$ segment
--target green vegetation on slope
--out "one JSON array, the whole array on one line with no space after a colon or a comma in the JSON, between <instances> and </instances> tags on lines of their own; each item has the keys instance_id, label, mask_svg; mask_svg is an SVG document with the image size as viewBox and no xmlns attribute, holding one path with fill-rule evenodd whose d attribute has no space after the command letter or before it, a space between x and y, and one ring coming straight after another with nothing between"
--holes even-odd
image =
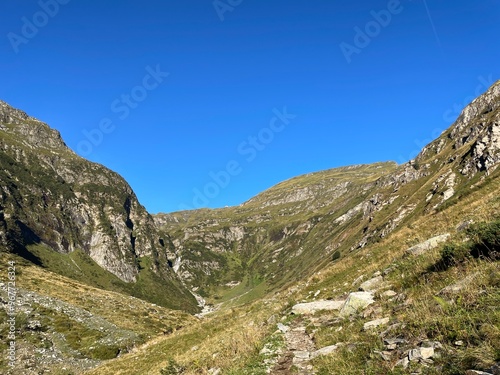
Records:
<instances>
[{"instance_id":1,"label":"green vegetation on slope","mask_svg":"<svg viewBox=\"0 0 500 375\"><path fill-rule=\"evenodd\" d=\"M199 311L193 304L185 303L193 297L186 295L185 289L178 285L177 289L171 290L180 282L172 280L166 291L165 281L157 275L151 271L150 258L144 257L139 259L140 265L140 270L136 283L128 283L124 282L114 275L102 268L86 254L80 250L76 250L68 254L61 254L43 245L33 245L28 247L29 251L40 260L41 266L51 271L98 288L106 290L119 292L127 294L161 306L193 313Z\"/></svg>"},{"instance_id":2,"label":"green vegetation on slope","mask_svg":"<svg viewBox=\"0 0 500 375\"><path fill-rule=\"evenodd\" d=\"M297 318L290 314L290 306L303 301L314 301L316 292L321 291L318 298L339 300L357 289L356 279L363 275L367 278L377 271L387 271L385 280L397 294L396 299L391 300L377 293L375 306L367 312L356 315L348 319L340 319L335 312L320 312L302 322L313 337L316 348L343 343L333 354L316 358L312 362L318 374L407 374L417 371L427 374L461 374L470 369L485 370L500 359L500 315L498 309L500 295L499 264L491 259L468 257L442 271L432 268L441 260L446 247L470 236L469 250L473 249L475 244L496 241L500 200L497 193L500 188L500 172L496 171L484 185L450 207L426 214L412 215L405 224L386 237L333 261L310 277L265 296L257 302L249 300L217 313L195 328L196 337L180 331L178 337L167 337L145 351L114 360L89 373L93 375L110 373L135 374L146 372L154 374L167 367L169 358L185 369L184 375L207 373L209 369L221 368L221 375L258 374L266 371L262 349L274 337L277 321L290 326ZM440 342L444 349L438 350L433 364L427 367L418 362L412 362L407 369L395 365L406 351L414 349L426 340ZM387 350L381 335L388 327L381 327L370 332L363 329L363 324L378 317L390 317L390 326L394 325L390 337L399 337L405 342L386 360L378 353ZM443 232L453 234L449 242L419 256L408 256L405 250ZM239 344L238 335L248 329L253 329L251 346ZM442 289L459 284L465 280L473 280L452 295L441 294ZM226 353L228 343L234 347L233 358L226 358ZM471 221L478 223L461 232L456 229ZM219 326L221 330L213 331L213 325Z\"/></svg>"}]
</instances>

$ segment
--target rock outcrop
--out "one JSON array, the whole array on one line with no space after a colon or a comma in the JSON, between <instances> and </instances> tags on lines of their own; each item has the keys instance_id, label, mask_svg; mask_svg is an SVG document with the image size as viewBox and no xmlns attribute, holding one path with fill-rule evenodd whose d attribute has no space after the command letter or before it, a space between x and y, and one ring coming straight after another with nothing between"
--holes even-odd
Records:
<instances>
[{"instance_id":1,"label":"rock outcrop","mask_svg":"<svg viewBox=\"0 0 500 375\"><path fill-rule=\"evenodd\" d=\"M164 235L157 228L152 218L140 203L131 188L121 176L102 166L79 157L65 145L59 133L44 123L0 101L0 242L7 249L38 263L44 262L31 253L30 246L40 245L62 254L68 254L78 250L84 252L98 265L126 283L136 283L140 270L140 261L147 258L152 272L170 286L171 291L187 297L189 305L196 305L190 293L181 286L167 259L168 245Z\"/></svg>"},{"instance_id":2,"label":"rock outcrop","mask_svg":"<svg viewBox=\"0 0 500 375\"><path fill-rule=\"evenodd\" d=\"M406 254L415 256L424 254L426 252L435 248L449 239L450 235L449 233L441 235L437 236L436 236L427 240L408 249L406 250Z\"/></svg>"},{"instance_id":3,"label":"rock outcrop","mask_svg":"<svg viewBox=\"0 0 500 375\"><path fill-rule=\"evenodd\" d=\"M340 317L347 317L351 315L355 314L369 306L375 302L374 295L372 292L352 292L348 297L344 305L340 311Z\"/></svg>"}]
</instances>

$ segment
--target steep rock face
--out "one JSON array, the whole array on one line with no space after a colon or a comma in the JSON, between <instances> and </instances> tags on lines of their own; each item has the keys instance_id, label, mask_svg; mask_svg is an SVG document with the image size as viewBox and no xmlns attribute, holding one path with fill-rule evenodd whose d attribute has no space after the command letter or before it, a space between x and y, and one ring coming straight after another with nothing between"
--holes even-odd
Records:
<instances>
[{"instance_id":1,"label":"steep rock face","mask_svg":"<svg viewBox=\"0 0 500 375\"><path fill-rule=\"evenodd\" d=\"M439 155L450 143L455 153L452 158L460 157L460 164L459 171L464 175L471 176L476 173L484 171L488 173L492 172L496 167L500 159L500 81L498 81L482 95L476 99L466 107L451 128L441 137L423 149L422 153L416 158L421 160L427 158L434 153ZM454 161L454 158L448 161Z\"/></svg>"},{"instance_id":2,"label":"steep rock face","mask_svg":"<svg viewBox=\"0 0 500 375\"><path fill-rule=\"evenodd\" d=\"M140 271L140 260L145 257L151 260L148 264L152 272L165 281L165 287L171 282L179 284L175 274L169 266L166 244L151 217L140 203L131 188L121 176L100 165L88 161L79 157L66 146L59 133L44 123L10 106L0 101L0 242L10 250L31 258L29 245L43 244L62 254L68 254L80 249L100 266L128 284L136 282ZM177 285L171 291L189 294Z\"/></svg>"},{"instance_id":3,"label":"steep rock face","mask_svg":"<svg viewBox=\"0 0 500 375\"><path fill-rule=\"evenodd\" d=\"M127 282L134 282L138 271L134 258L140 253L147 255L151 254L151 244L134 244L132 234L134 224L129 213L139 211L144 216L144 209L138 207L137 199L130 188L121 177L101 166L93 164L79 158L67 148L57 131L50 129L47 125L4 103L0 103L0 117L4 122L0 146L2 167L2 198L10 239L19 246L42 242L59 252L68 253L80 248L89 254L99 265Z\"/></svg>"}]
</instances>

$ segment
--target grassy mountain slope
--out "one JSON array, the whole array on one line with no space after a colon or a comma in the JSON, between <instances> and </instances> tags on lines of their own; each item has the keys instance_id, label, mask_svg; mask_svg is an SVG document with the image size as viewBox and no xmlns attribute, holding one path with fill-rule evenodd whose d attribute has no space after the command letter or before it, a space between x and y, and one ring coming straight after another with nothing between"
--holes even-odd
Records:
<instances>
[{"instance_id":1,"label":"grassy mountain slope","mask_svg":"<svg viewBox=\"0 0 500 375\"><path fill-rule=\"evenodd\" d=\"M161 338L148 348L109 362L88 373L93 375L110 374L160 374L160 370L168 368L170 359L187 370L181 374L210 374L209 370L221 369L221 375L265 374L269 367L274 369L271 373L294 374L293 368L286 372L278 372L274 364L284 355L262 351L265 347L278 348L286 354L286 347L282 335L278 333L276 323L293 326L305 327L318 348L344 343L345 347L330 355L316 358L313 362L316 374L409 374L419 370L426 374L462 374L469 369L486 370L500 359L500 317L497 309L500 296L499 264L489 259L467 259L441 271L433 269L441 256L444 244L417 257L408 257L407 249L439 234L451 233L450 242L460 242L464 233L456 229L469 220L477 222L498 220L500 211L498 192L500 188L500 171L496 171L486 186L473 192L455 204L432 214L417 218L380 241L369 245L341 259L331 262L328 266L295 284L256 301L216 312L199 323L170 337ZM387 288L376 292L376 304L369 309L348 318L340 318L337 312L326 311L307 316L291 315L291 306L300 302L310 302L322 299L343 300L349 293L357 290L361 282L369 279L377 271L388 272L385 278ZM413 363L409 369L395 366L407 350L417 348L424 340L441 342L443 348L433 366L426 368L420 363ZM378 352L385 351L384 338L399 337L405 341L386 362ZM383 317L390 317L389 325L368 332L363 330L364 323ZM444 297L439 294L442 289L468 279L473 274L473 281L462 289ZM395 291L396 298L385 297L381 294L389 289ZM389 327L395 331L379 336Z\"/></svg>"},{"instance_id":2,"label":"grassy mountain slope","mask_svg":"<svg viewBox=\"0 0 500 375\"><path fill-rule=\"evenodd\" d=\"M8 261L14 261L16 269L16 304L15 309L16 331L15 335L17 363L15 368L9 368L6 355L0 358L0 372L4 374L38 374L44 372L54 374L77 374L96 366L101 362L133 350L158 335L167 335L196 322L196 319L186 313L171 310L127 295L93 287L39 267L16 255L1 253L0 258L0 272L6 276ZM0 309L0 351L5 354L10 341L8 320L10 309ZM0 286L0 301L5 304L9 298L6 280L2 279Z\"/></svg>"},{"instance_id":3,"label":"grassy mountain slope","mask_svg":"<svg viewBox=\"0 0 500 375\"><path fill-rule=\"evenodd\" d=\"M391 163L346 167L297 177L273 187L240 206L214 210L200 210L156 215L155 220L170 236L176 257L177 272L184 281L211 302L216 303L250 291L254 299L291 282L295 282L311 274L334 258L346 256L353 251L379 241L396 229L419 217L454 204L468 194L494 170L499 160L498 99L499 84L497 84L468 107L454 125L424 149L416 159L402 166Z\"/></svg>"},{"instance_id":4,"label":"grassy mountain slope","mask_svg":"<svg viewBox=\"0 0 500 375\"><path fill-rule=\"evenodd\" d=\"M369 198L377 179L395 170L395 163L378 164L341 168L295 178L280 184L240 206L217 210L202 210L161 215L154 218L170 236L177 256L178 272L185 282L194 287L205 297L223 300L248 291L260 285L260 291L255 297L306 275L309 270L330 257L342 246L339 238L346 235L346 229L356 220L354 216L341 225L332 227L332 222L341 212L352 208ZM347 249L356 244L345 242L342 249ZM349 229L350 233L361 229L357 227Z\"/></svg>"},{"instance_id":5,"label":"grassy mountain slope","mask_svg":"<svg viewBox=\"0 0 500 375\"><path fill-rule=\"evenodd\" d=\"M462 374L471 369L497 372L500 359L499 271L500 169L500 81L486 93L470 104L452 127L424 149L416 159L400 167L388 164L322 172L290 180L262 194L239 207L220 210L202 210L161 215L155 218L170 234L178 255L178 273L193 286L206 287L205 293L219 293L221 299L228 299L222 308L192 328L159 340L145 350L109 362L88 374L180 373L185 374L310 374ZM303 315L291 314L291 307L300 302L312 302L321 299L342 301L375 276L381 284L373 290L374 304L347 317L335 311L324 311ZM204 255L213 262L219 261L229 272L234 268L224 259L246 262L245 270L251 270L266 287L248 298L237 287L214 285L210 282L224 283L230 279L204 277L203 260ZM291 342L287 328L311 341L316 349L337 345L330 354L310 358L311 352L297 352L298 342ZM366 173L366 179L350 176L345 180L356 181L345 190L338 189L342 182L332 177L359 169ZM445 243L428 246L426 240L447 234ZM246 257L245 249L253 241L258 257ZM364 323L385 318L379 327L365 330Z\"/></svg>"}]
</instances>

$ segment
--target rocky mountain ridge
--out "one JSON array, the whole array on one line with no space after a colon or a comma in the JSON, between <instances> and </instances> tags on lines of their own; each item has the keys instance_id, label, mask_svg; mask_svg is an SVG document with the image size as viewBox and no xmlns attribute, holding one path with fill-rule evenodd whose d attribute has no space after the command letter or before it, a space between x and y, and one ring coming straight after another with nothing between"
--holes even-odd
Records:
<instances>
[{"instance_id":1,"label":"rocky mountain ridge","mask_svg":"<svg viewBox=\"0 0 500 375\"><path fill-rule=\"evenodd\" d=\"M70 254L79 249L99 266L125 283L132 284L137 282L141 268L141 259L148 259L152 274L165 281L170 293L182 295L193 306L194 300L178 281L169 264L164 236L156 227L152 218L138 200L134 192L122 177L101 165L82 159L66 146L59 133L44 123L0 101L0 163L2 167L0 174L1 187L0 204L0 239L8 249L43 264L30 246L42 245L62 254Z\"/></svg>"},{"instance_id":2,"label":"rocky mountain ridge","mask_svg":"<svg viewBox=\"0 0 500 375\"><path fill-rule=\"evenodd\" d=\"M271 288L299 279L334 257L338 257L384 238L413 217L430 214L458 200L497 168L500 158L500 82L498 82L466 107L455 123L436 140L424 148L416 158L401 166L391 163L346 167L297 177L277 185L237 207L155 215L155 222L171 235L176 255L176 269L181 278L191 287L200 288L207 296L228 293L242 283L253 285L249 280L258 279L257 284L263 281Z\"/></svg>"},{"instance_id":3,"label":"rocky mountain ridge","mask_svg":"<svg viewBox=\"0 0 500 375\"><path fill-rule=\"evenodd\" d=\"M331 260L384 238L414 215L428 214L457 199L477 182L477 177L484 179L495 170L500 159L499 101L500 85L497 81L490 89L467 106L455 123L436 140L424 148L415 159L401 166L389 163L346 167L297 177L277 185L237 207L155 215L153 219L140 204L132 190L122 177L102 166L81 159L65 145L59 133L21 111L0 102L2 166L2 182L0 239L6 246L25 253L28 245L42 243L64 255L80 249L101 267L127 283L136 283L141 267L140 259L146 259L153 273L174 282L184 295L189 295L177 281L178 276L192 291L201 291L202 297L220 297L225 294L243 294L261 284L267 290L282 286L306 275ZM20 178L29 186L24 198L18 194L16 180ZM35 202L34 196L42 197L41 202Z\"/></svg>"}]
</instances>

